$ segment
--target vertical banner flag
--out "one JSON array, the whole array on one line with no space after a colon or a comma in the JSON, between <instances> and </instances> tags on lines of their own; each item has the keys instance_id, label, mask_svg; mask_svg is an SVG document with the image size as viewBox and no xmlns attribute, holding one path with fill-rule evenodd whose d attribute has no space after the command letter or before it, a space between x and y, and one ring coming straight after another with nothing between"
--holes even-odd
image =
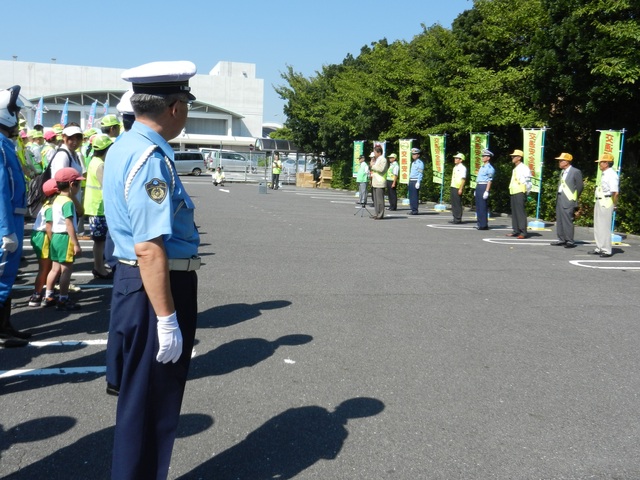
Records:
<instances>
[{"instance_id":1,"label":"vertical banner flag","mask_svg":"<svg viewBox=\"0 0 640 480\"><path fill-rule=\"evenodd\" d=\"M86 129L91 129L95 120L96 111L97 105L97 100L95 100L91 105L88 119Z\"/></svg>"},{"instance_id":2,"label":"vertical banner flag","mask_svg":"<svg viewBox=\"0 0 640 480\"><path fill-rule=\"evenodd\" d=\"M44 109L43 101L43 97L41 97L38 103L36 110L34 122L34 125L43 125L43 107Z\"/></svg>"},{"instance_id":3,"label":"vertical banner flag","mask_svg":"<svg viewBox=\"0 0 640 480\"><path fill-rule=\"evenodd\" d=\"M364 141L354 141L353 155L352 174L353 177L356 177L359 169L359 157L364 154Z\"/></svg>"},{"instance_id":4,"label":"vertical banner flag","mask_svg":"<svg viewBox=\"0 0 640 480\"><path fill-rule=\"evenodd\" d=\"M61 114L60 123L63 127L67 124L68 120L68 98L67 98L63 107L62 113Z\"/></svg>"},{"instance_id":5,"label":"vertical banner flag","mask_svg":"<svg viewBox=\"0 0 640 480\"><path fill-rule=\"evenodd\" d=\"M433 180L433 184L443 184L444 180L445 143L445 135L429 135L430 139L431 154L432 158Z\"/></svg>"},{"instance_id":6,"label":"vertical banner flag","mask_svg":"<svg viewBox=\"0 0 640 480\"><path fill-rule=\"evenodd\" d=\"M109 105L108 98L107 101L103 104L104 106L103 112L103 116L106 116L108 113Z\"/></svg>"},{"instance_id":7,"label":"vertical banner flag","mask_svg":"<svg viewBox=\"0 0 640 480\"><path fill-rule=\"evenodd\" d=\"M542 179L542 174L544 141L544 129L523 129L523 136L524 164L528 166L532 173L531 181L532 183L532 187L531 192L539 193Z\"/></svg>"},{"instance_id":8,"label":"vertical banner flag","mask_svg":"<svg viewBox=\"0 0 640 480\"><path fill-rule=\"evenodd\" d=\"M408 185L409 181L410 167L410 161L411 157L410 153L412 146L412 140L399 140L399 183Z\"/></svg>"},{"instance_id":9,"label":"vertical banner flag","mask_svg":"<svg viewBox=\"0 0 640 480\"><path fill-rule=\"evenodd\" d=\"M604 152L613 155L614 161L613 168L619 175L620 165L620 155L622 148L622 131L602 130L600 132L598 159ZM598 168L597 175L597 181L599 182L601 176L601 172Z\"/></svg>"},{"instance_id":10,"label":"vertical banner flag","mask_svg":"<svg viewBox=\"0 0 640 480\"><path fill-rule=\"evenodd\" d=\"M469 165L470 173L470 188L475 189L477 182L477 175L479 170L482 165L482 151L488 148L489 133L472 133L470 136L470 161Z\"/></svg>"}]
</instances>

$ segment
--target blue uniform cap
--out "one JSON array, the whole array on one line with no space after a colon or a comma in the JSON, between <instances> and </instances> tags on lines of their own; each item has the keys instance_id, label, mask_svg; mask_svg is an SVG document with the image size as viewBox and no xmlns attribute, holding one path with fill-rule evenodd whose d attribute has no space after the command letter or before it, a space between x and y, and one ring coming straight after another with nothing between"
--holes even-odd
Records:
<instances>
[{"instance_id":1,"label":"blue uniform cap","mask_svg":"<svg viewBox=\"0 0 640 480\"><path fill-rule=\"evenodd\" d=\"M195 75L197 70L195 64L189 61L166 61L164 62L153 62L129 69L122 73L122 79L132 83L133 93L138 94L163 95L178 93L185 93L192 101L197 98L190 93L190 88L188 84L189 79Z\"/></svg>"}]
</instances>

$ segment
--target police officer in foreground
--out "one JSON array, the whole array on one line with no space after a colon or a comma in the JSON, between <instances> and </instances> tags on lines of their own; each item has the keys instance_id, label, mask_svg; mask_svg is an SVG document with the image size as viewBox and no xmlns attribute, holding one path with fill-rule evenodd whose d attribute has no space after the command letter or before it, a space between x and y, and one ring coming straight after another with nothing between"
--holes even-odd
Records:
<instances>
[{"instance_id":1,"label":"police officer in foreground","mask_svg":"<svg viewBox=\"0 0 640 480\"><path fill-rule=\"evenodd\" d=\"M130 98L137 119L131 128L108 151L104 173L104 193L105 213L115 246L114 256L119 260L114 277L108 347L122 350L121 370L115 377L120 377L111 478L119 480L163 479L167 477L195 335L197 311L197 280L199 235L194 222L194 206L175 170L173 150L167 142L180 134L186 123L190 106L194 99L187 81L197 72L193 62L152 62L123 72L122 79L132 82L134 95Z\"/></svg>"},{"instance_id":2,"label":"police officer in foreground","mask_svg":"<svg viewBox=\"0 0 640 480\"><path fill-rule=\"evenodd\" d=\"M17 136L19 123L18 114L23 105L19 98L20 86L16 86L0 91L0 346L5 348L27 346L27 340L32 334L14 329L10 321L11 309L11 291L16 278L23 246L24 228L24 216L26 212L26 186L21 164L16 154L16 146L11 140Z\"/></svg>"}]
</instances>

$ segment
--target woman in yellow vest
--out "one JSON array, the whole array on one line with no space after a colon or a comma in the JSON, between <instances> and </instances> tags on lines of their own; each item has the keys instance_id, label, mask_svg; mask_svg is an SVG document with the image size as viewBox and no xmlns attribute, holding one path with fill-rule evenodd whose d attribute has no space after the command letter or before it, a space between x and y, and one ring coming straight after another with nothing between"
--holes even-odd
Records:
<instances>
[{"instance_id":1,"label":"woman in yellow vest","mask_svg":"<svg viewBox=\"0 0 640 480\"><path fill-rule=\"evenodd\" d=\"M108 229L104 213L104 206L102 189L104 166L104 161L107 151L113 143L113 139L105 134L94 135L92 142L93 155L88 165L86 177L86 187L84 201L84 210L89 219L92 240L94 241L93 253L94 267L92 271L94 278L109 279L114 275L106 269L104 261L104 254L105 242Z\"/></svg>"}]
</instances>

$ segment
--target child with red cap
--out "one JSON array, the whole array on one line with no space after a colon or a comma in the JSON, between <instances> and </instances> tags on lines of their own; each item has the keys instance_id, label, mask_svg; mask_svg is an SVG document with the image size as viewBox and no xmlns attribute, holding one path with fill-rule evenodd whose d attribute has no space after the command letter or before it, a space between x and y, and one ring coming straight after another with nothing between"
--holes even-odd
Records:
<instances>
[{"instance_id":1,"label":"child with red cap","mask_svg":"<svg viewBox=\"0 0 640 480\"><path fill-rule=\"evenodd\" d=\"M80 255L82 251L76 234L77 226L77 215L83 214L82 206L78 199L78 192L80 188L80 181L85 179L76 169L71 167L65 167L58 170L54 176L59 193L52 205L52 232L50 244L50 255L52 262L52 267L47 277L46 296L43 302L43 306L47 307L55 305L57 310L68 311L77 310L81 307L70 300L68 295L73 263L76 256ZM54 295L55 282L59 275L59 297L56 303Z\"/></svg>"},{"instance_id":2,"label":"child with red cap","mask_svg":"<svg viewBox=\"0 0 640 480\"><path fill-rule=\"evenodd\" d=\"M49 250L52 231L52 212L51 207L56 195L58 192L57 182L53 178L48 180L43 184L42 188L46 198L36 217L31 235L31 244L38 260L38 271L35 282L34 291L29 300L29 307L38 307L43 305L43 290L45 286L47 277L52 267L52 263Z\"/></svg>"}]
</instances>

